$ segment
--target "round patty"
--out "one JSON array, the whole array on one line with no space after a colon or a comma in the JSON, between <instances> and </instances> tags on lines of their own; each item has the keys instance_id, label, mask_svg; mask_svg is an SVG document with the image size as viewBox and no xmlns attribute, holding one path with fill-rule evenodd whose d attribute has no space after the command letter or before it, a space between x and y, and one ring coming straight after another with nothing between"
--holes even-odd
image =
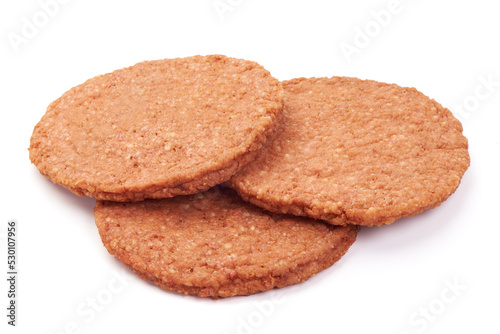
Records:
<instances>
[{"instance_id":1,"label":"round patty","mask_svg":"<svg viewBox=\"0 0 500 334\"><path fill-rule=\"evenodd\" d=\"M49 106L46 113L34 129L29 150L31 160L43 175L79 195L85 195L105 200L124 201L137 201L146 198L163 198L202 191L227 180L253 158L272 131L283 105L283 90L280 83L261 66L254 62L216 55L141 62L136 65L93 78L65 93Z\"/></svg>"},{"instance_id":2,"label":"round patty","mask_svg":"<svg viewBox=\"0 0 500 334\"><path fill-rule=\"evenodd\" d=\"M462 126L450 111L413 88L404 88L396 85L344 77L297 79L283 82L285 101L283 121L274 139L263 148L256 159L230 180L230 184L244 199L273 212L288 213L322 219L334 224L342 225L349 223L369 226L374 225L390 224L399 218L409 216L439 205L455 191L469 165L468 142L462 134Z\"/></svg>"},{"instance_id":3,"label":"round patty","mask_svg":"<svg viewBox=\"0 0 500 334\"><path fill-rule=\"evenodd\" d=\"M251 294L304 281L339 260L355 240L358 228L354 226L339 227L310 219L269 213L242 200L232 190L217 187L203 193L166 199L127 203L97 201L94 213L97 226L104 245L108 251L143 278L151 280L163 288L193 295L219 297Z\"/></svg>"}]
</instances>

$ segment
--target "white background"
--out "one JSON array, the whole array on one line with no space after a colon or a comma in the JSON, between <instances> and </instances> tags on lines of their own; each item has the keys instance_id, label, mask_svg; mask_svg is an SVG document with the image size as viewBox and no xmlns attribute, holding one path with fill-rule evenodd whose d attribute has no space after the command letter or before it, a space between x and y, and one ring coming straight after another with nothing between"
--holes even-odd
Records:
<instances>
[{"instance_id":1,"label":"white background","mask_svg":"<svg viewBox=\"0 0 500 334\"><path fill-rule=\"evenodd\" d=\"M500 136L498 130L500 123L500 21L495 1L400 0L398 5L389 0L329 1L210 0L196 1L123 1L71 0L45 10L52 15L43 14L43 7L37 0L2 1L0 7L1 36L0 41L1 213L0 254L0 333L386 333L500 333L500 305L500 256L498 204ZM303 284L246 297L236 297L216 301L165 292L133 274L104 250L93 220L94 199L78 197L45 179L29 161L27 148L33 128L49 103L74 86L91 77L145 60L215 53L258 61L280 80L303 76L353 76L415 87L459 115L470 144L471 165L456 193L438 208L382 228L363 228L356 242L341 261ZM19 228L18 327L7 326L6 244L5 235L7 219L17 219ZM347 58L340 47L353 46L357 51ZM380 15L375 15L391 8L391 17ZM218 12L213 5L225 6L225 12ZM27 28L30 22L38 25L37 31ZM364 38L360 32L367 29L370 36Z\"/></svg>"}]
</instances>

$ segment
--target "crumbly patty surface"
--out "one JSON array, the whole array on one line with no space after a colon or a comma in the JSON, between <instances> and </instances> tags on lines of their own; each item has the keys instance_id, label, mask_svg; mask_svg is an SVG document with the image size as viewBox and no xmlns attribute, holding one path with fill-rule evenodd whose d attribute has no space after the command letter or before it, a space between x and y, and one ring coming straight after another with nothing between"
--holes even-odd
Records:
<instances>
[{"instance_id":1,"label":"crumbly patty surface","mask_svg":"<svg viewBox=\"0 0 500 334\"><path fill-rule=\"evenodd\" d=\"M348 223L370 226L392 223L399 218L412 215L437 206L455 191L469 165L468 142L462 134L462 126L449 110L413 88L404 88L396 85L344 77L296 79L283 82L285 93L284 119L275 139L263 148L256 159L230 180L230 184L244 199L273 212L286 213L322 219L341 225Z\"/></svg>"},{"instance_id":2,"label":"crumbly patty surface","mask_svg":"<svg viewBox=\"0 0 500 334\"><path fill-rule=\"evenodd\" d=\"M94 212L97 227L104 245L108 251L143 278L151 280L163 288L188 294L214 298L251 294L304 281L339 260L355 240L358 226L335 226L310 219L269 213L242 200L232 190L217 187L203 193L166 199L127 203L98 201Z\"/></svg>"},{"instance_id":3,"label":"crumbly patty surface","mask_svg":"<svg viewBox=\"0 0 500 334\"><path fill-rule=\"evenodd\" d=\"M114 201L137 201L146 198L163 198L202 191L227 180L253 158L276 125L283 106L283 90L280 83L261 66L254 62L216 55L141 62L136 65L93 78L67 92L49 106L46 113L35 127L29 148L30 158L44 176L78 194Z\"/></svg>"}]
</instances>

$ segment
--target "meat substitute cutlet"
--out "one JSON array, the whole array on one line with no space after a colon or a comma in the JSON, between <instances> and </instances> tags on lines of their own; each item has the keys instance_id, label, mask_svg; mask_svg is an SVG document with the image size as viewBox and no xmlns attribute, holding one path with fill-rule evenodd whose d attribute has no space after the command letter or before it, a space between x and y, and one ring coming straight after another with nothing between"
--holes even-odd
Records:
<instances>
[{"instance_id":1,"label":"meat substitute cutlet","mask_svg":"<svg viewBox=\"0 0 500 334\"><path fill-rule=\"evenodd\" d=\"M77 194L113 201L138 201L147 198L164 198L203 191L228 179L253 158L273 130L282 111L283 91L280 82L261 66L254 62L216 55L140 62L133 66L95 77L65 93L49 106L46 113L34 129L29 150L31 160L43 175Z\"/></svg>"},{"instance_id":2,"label":"meat substitute cutlet","mask_svg":"<svg viewBox=\"0 0 500 334\"><path fill-rule=\"evenodd\" d=\"M96 224L104 245L108 251L143 278L153 281L163 288L188 294L214 298L251 294L304 281L339 260L355 240L358 226L336 226L306 218L269 213L240 199L233 190L216 187L203 193L166 199L127 203L98 201L94 212Z\"/></svg>"},{"instance_id":3,"label":"meat substitute cutlet","mask_svg":"<svg viewBox=\"0 0 500 334\"><path fill-rule=\"evenodd\" d=\"M469 165L468 142L462 134L462 125L448 109L413 88L404 88L396 85L344 77L296 79L283 82L285 101L283 120L275 138L262 149L256 159L230 180L230 185L246 200L270 211L322 219L334 224L343 225L348 223L368 226L389 224L402 217L406 217L437 206L449 197L456 189Z\"/></svg>"}]
</instances>

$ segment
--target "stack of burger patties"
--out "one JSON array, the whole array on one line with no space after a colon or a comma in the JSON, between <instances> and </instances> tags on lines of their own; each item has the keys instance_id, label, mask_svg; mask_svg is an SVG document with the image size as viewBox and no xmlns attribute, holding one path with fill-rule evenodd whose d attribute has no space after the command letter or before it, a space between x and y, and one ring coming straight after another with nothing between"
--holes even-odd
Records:
<instances>
[{"instance_id":1,"label":"stack of burger patties","mask_svg":"<svg viewBox=\"0 0 500 334\"><path fill-rule=\"evenodd\" d=\"M468 144L459 122L450 111L413 88L347 77L301 78L280 82L256 62L215 55L140 62L133 66L95 77L69 90L51 104L33 132L29 150L30 159L44 176L76 194L96 198L95 219L102 241L107 250L141 277L153 281L163 288L189 294L216 298L251 294L302 282L338 261L353 243L360 226L381 226L440 205L455 191L469 165Z\"/></svg>"}]
</instances>

